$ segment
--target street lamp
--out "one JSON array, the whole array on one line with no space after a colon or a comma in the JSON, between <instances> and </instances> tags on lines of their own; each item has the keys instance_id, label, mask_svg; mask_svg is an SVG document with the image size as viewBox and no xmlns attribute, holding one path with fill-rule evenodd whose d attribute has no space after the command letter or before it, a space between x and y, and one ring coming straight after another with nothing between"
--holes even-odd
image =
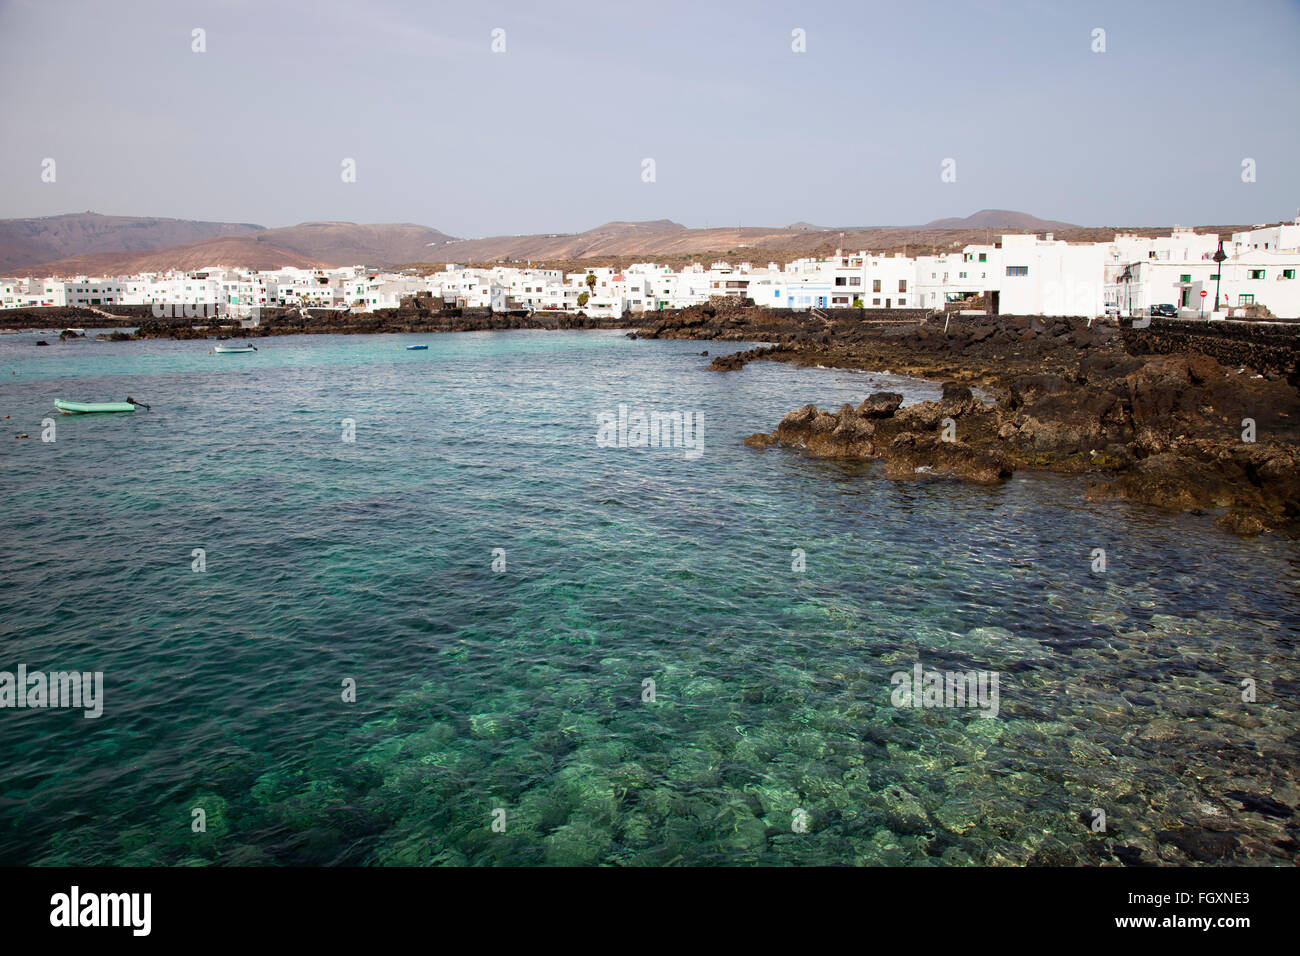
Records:
<instances>
[{"instance_id":1,"label":"street lamp","mask_svg":"<svg viewBox=\"0 0 1300 956\"><path fill-rule=\"evenodd\" d=\"M1218 243L1218 247L1216 252L1212 258L1216 265L1216 301L1212 312L1219 310L1219 306L1220 300L1219 296L1222 268L1222 263L1228 258L1223 249L1223 241L1221 238Z\"/></svg>"}]
</instances>

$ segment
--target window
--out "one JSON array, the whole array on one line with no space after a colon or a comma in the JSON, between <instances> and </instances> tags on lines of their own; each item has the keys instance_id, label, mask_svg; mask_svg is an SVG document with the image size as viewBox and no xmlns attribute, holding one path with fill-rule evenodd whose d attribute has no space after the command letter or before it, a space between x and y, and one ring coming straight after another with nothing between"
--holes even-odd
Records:
<instances>
[{"instance_id":1,"label":"window","mask_svg":"<svg viewBox=\"0 0 1300 956\"><path fill-rule=\"evenodd\" d=\"M898 303L900 307L905 305L907 300L903 297L899 297L898 302Z\"/></svg>"},{"instance_id":2,"label":"window","mask_svg":"<svg viewBox=\"0 0 1300 956\"><path fill-rule=\"evenodd\" d=\"M1241 306L1248 306L1254 304L1254 294L1240 294L1238 305Z\"/></svg>"},{"instance_id":3,"label":"window","mask_svg":"<svg viewBox=\"0 0 1300 956\"><path fill-rule=\"evenodd\" d=\"M1212 274L1209 276L1209 280L1214 281L1218 281L1220 277L1219 274Z\"/></svg>"},{"instance_id":4,"label":"window","mask_svg":"<svg viewBox=\"0 0 1300 956\"><path fill-rule=\"evenodd\" d=\"M898 291L901 293L907 291L907 280L903 279L899 279Z\"/></svg>"},{"instance_id":5,"label":"window","mask_svg":"<svg viewBox=\"0 0 1300 956\"><path fill-rule=\"evenodd\" d=\"M1188 284L1192 281L1190 274L1183 274L1180 278L1180 283Z\"/></svg>"},{"instance_id":6,"label":"window","mask_svg":"<svg viewBox=\"0 0 1300 956\"><path fill-rule=\"evenodd\" d=\"M1006 276L1023 277L1028 275L1028 266L1006 266Z\"/></svg>"},{"instance_id":7,"label":"window","mask_svg":"<svg viewBox=\"0 0 1300 956\"><path fill-rule=\"evenodd\" d=\"M835 279L835 286L845 286L847 283L846 277L838 276Z\"/></svg>"},{"instance_id":8,"label":"window","mask_svg":"<svg viewBox=\"0 0 1300 956\"><path fill-rule=\"evenodd\" d=\"M1258 270L1248 270L1248 276L1250 280L1260 280L1264 279L1265 270L1260 269Z\"/></svg>"},{"instance_id":9,"label":"window","mask_svg":"<svg viewBox=\"0 0 1300 956\"><path fill-rule=\"evenodd\" d=\"M873 306L878 306L881 304L881 300L878 298L873 298L872 302Z\"/></svg>"},{"instance_id":10,"label":"window","mask_svg":"<svg viewBox=\"0 0 1300 956\"><path fill-rule=\"evenodd\" d=\"M978 259L979 262L987 262L987 253L980 253Z\"/></svg>"},{"instance_id":11,"label":"window","mask_svg":"<svg viewBox=\"0 0 1300 956\"><path fill-rule=\"evenodd\" d=\"M875 292L881 292L881 280L876 278L873 282L872 291ZM879 300L877 300L875 304L879 304Z\"/></svg>"},{"instance_id":12,"label":"window","mask_svg":"<svg viewBox=\"0 0 1300 956\"><path fill-rule=\"evenodd\" d=\"M1295 269L1284 269L1282 273L1282 278L1287 279L1294 279L1296 271Z\"/></svg>"},{"instance_id":13,"label":"window","mask_svg":"<svg viewBox=\"0 0 1300 956\"><path fill-rule=\"evenodd\" d=\"M861 286L861 277L851 277L849 281L849 286Z\"/></svg>"}]
</instances>

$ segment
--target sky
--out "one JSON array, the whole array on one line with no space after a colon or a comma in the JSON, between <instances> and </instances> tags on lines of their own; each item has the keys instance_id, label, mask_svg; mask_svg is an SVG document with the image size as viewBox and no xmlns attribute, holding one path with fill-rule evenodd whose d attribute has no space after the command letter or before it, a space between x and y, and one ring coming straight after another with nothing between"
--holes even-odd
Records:
<instances>
[{"instance_id":1,"label":"sky","mask_svg":"<svg viewBox=\"0 0 1300 956\"><path fill-rule=\"evenodd\" d=\"M1088 226L1250 224L1292 219L1300 204L1300 0L1069 2L818 1L505 2L81 0L0 0L0 219L82 212L286 225L315 220L420 223L459 237L581 231L611 220L671 219L689 226L907 225L999 207ZM346 160L355 162L355 181L343 181ZM1245 161L1253 159L1254 181L1242 181Z\"/></svg>"}]
</instances>

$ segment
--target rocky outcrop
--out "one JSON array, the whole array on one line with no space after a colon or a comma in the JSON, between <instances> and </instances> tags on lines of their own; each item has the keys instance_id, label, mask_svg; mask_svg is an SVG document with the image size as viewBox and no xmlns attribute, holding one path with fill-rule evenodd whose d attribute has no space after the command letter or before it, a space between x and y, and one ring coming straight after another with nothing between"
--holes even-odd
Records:
<instances>
[{"instance_id":1,"label":"rocky outcrop","mask_svg":"<svg viewBox=\"0 0 1300 956\"><path fill-rule=\"evenodd\" d=\"M948 383L939 402L925 402L900 410L902 396L884 391L869 396L856 408L846 403L834 414L808 404L786 415L771 435L753 435L745 443L760 449L776 444L796 448L813 457L845 459L883 459L886 477L899 479L928 474L952 476L978 482L995 483L1009 476L1014 470L1010 460L998 444L998 410L983 405L968 388L957 383Z\"/></svg>"},{"instance_id":2,"label":"rocky outcrop","mask_svg":"<svg viewBox=\"0 0 1300 956\"><path fill-rule=\"evenodd\" d=\"M759 449L781 444L815 457L882 461L885 478L908 479L921 475L948 476L983 483L999 482L1021 468L1089 475L1087 498L1097 501L1121 498L1169 511L1219 512L1218 525L1237 534L1256 534L1269 529L1300 532L1300 404L1295 391L1284 379L1222 368L1214 359L1199 354L1138 357L1106 353L1085 357L1072 369L1005 377L1000 397L986 405L960 382L946 382L940 399L900 408L901 396L881 392L832 413L808 404L786 415L771 435L752 436L745 443Z\"/></svg>"}]
</instances>

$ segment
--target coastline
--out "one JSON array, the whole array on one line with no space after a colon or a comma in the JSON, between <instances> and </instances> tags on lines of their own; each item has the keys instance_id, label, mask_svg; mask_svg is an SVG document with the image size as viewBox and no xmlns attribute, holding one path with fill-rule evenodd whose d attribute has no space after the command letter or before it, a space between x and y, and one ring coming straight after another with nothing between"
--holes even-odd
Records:
<instances>
[{"instance_id":1,"label":"coastline","mask_svg":"<svg viewBox=\"0 0 1300 956\"><path fill-rule=\"evenodd\" d=\"M1137 331L1112 322L1033 316L967 316L881 324L795 313L782 325L762 310L703 307L672 316L639 331L637 337L727 340L762 338L777 344L715 359L709 368L729 374L756 360L891 372L943 383L943 398L901 409L899 396L881 392L835 411L805 405L787 414L772 432L752 434L745 443L760 451L778 445L818 458L884 460L886 477L898 480L937 475L984 483L1002 482L1021 469L1087 476L1089 500L1126 499L1172 512L1215 513L1218 526L1243 537L1271 530L1300 537L1300 412L1299 329L1226 328L1223 333L1200 332L1209 344L1168 323ZM994 399L987 405L973 397L969 386L984 388Z\"/></svg>"}]
</instances>

